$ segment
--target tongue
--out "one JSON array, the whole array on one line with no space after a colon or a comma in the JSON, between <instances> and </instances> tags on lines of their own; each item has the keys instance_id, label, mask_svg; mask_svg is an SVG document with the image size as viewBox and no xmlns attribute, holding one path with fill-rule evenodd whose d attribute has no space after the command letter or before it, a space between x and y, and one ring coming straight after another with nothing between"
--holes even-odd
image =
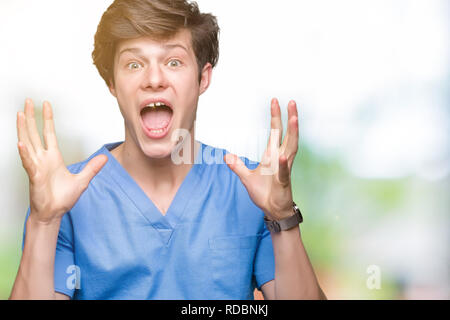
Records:
<instances>
[{"instance_id":1,"label":"tongue","mask_svg":"<svg viewBox=\"0 0 450 320\"><path fill-rule=\"evenodd\" d=\"M162 129L166 127L169 123L172 115L170 111L163 109L159 108L156 110L144 110L142 117L144 125L149 129L157 130L158 129Z\"/></svg>"}]
</instances>

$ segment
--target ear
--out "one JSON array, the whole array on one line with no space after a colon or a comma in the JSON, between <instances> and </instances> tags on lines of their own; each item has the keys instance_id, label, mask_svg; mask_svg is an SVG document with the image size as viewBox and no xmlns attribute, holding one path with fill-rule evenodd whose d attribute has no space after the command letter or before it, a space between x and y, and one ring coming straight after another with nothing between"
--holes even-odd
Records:
<instances>
[{"instance_id":1,"label":"ear","mask_svg":"<svg viewBox=\"0 0 450 320\"><path fill-rule=\"evenodd\" d=\"M109 90L113 96L117 98L117 96L114 83L112 83L114 82L110 80L109 83L109 87L108 85Z\"/></svg>"},{"instance_id":2,"label":"ear","mask_svg":"<svg viewBox=\"0 0 450 320\"><path fill-rule=\"evenodd\" d=\"M208 88L210 84L212 76L212 65L209 63L207 63L204 67L201 74L201 79L199 89L199 96L203 94Z\"/></svg>"}]
</instances>

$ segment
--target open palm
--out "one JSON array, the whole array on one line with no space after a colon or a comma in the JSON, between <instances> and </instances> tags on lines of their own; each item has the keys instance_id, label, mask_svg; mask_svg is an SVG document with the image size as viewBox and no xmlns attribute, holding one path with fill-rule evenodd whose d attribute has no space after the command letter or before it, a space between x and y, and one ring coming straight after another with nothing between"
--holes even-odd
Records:
<instances>
[{"instance_id":1,"label":"open palm","mask_svg":"<svg viewBox=\"0 0 450 320\"><path fill-rule=\"evenodd\" d=\"M44 102L43 111L44 126L43 133L45 147L42 143L36 125L33 102L28 98L25 104L25 112L18 112L17 119L18 147L23 166L27 173L29 178L30 207L31 213L38 221L47 223L60 218L73 207L81 195L87 188L91 180L101 169L108 160L104 154L92 159L79 174L72 174L67 170L58 146L54 126L52 109L49 102Z\"/></svg>"},{"instance_id":2,"label":"open palm","mask_svg":"<svg viewBox=\"0 0 450 320\"><path fill-rule=\"evenodd\" d=\"M225 161L229 166L239 177L253 202L270 218L274 220L278 220L284 218L288 215L292 215L292 206L293 200L291 182L291 172L294 159L298 150L299 131L298 122L298 114L296 104L293 100L288 105L288 130L282 142L282 132L283 132L280 107L277 99L273 99L271 105L271 132L268 144L261 161L257 168L253 170L249 170L242 161L236 155L228 154L225 157Z\"/></svg>"}]
</instances>

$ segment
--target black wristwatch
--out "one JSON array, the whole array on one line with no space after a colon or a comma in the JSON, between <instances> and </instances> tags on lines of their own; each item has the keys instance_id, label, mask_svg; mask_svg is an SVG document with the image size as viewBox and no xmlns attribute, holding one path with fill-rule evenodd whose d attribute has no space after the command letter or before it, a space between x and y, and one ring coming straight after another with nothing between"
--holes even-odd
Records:
<instances>
[{"instance_id":1,"label":"black wristwatch","mask_svg":"<svg viewBox=\"0 0 450 320\"><path fill-rule=\"evenodd\" d=\"M300 210L297 205L293 201L293 207L294 215L280 220L269 220L265 215L264 218L265 224L268 230L272 232L278 232L288 230L297 226L303 221L303 218L301 213Z\"/></svg>"}]
</instances>

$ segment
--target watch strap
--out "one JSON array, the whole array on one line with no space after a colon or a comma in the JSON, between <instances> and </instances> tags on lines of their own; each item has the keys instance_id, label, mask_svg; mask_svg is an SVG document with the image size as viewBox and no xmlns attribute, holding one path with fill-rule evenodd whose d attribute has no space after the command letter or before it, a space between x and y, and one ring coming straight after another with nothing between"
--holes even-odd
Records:
<instances>
[{"instance_id":1,"label":"watch strap","mask_svg":"<svg viewBox=\"0 0 450 320\"><path fill-rule=\"evenodd\" d=\"M264 219L266 226L270 232L278 232L288 230L299 225L303 220L302 214L297 206L294 201L293 206L294 215L291 216L280 220L269 220L265 215Z\"/></svg>"}]
</instances>

